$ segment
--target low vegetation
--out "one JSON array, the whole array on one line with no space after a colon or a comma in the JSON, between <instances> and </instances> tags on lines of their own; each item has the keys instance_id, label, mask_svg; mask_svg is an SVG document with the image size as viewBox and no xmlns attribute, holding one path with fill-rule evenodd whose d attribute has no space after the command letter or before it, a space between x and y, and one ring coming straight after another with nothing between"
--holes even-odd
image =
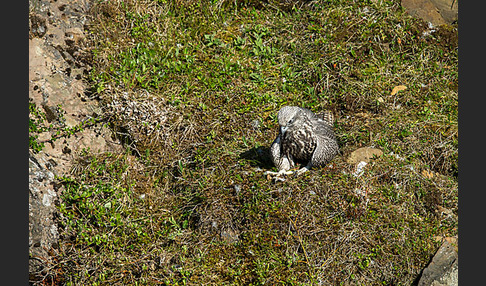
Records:
<instances>
[{"instance_id":1,"label":"low vegetation","mask_svg":"<svg viewBox=\"0 0 486 286\"><path fill-rule=\"evenodd\" d=\"M65 187L59 208L61 236L58 280L67 285L412 285L440 245L440 237L457 235L458 157L457 102L457 26L432 27L404 13L398 1L297 1L112 0L96 2L89 31L92 48L92 69L89 76L92 92L100 98L104 111L102 119L126 145L124 154L82 152L71 176L60 178ZM276 184L262 172L274 168L269 160L268 148L277 133L276 113L282 105L298 105L317 111L328 109L336 114L335 128L342 153L328 165ZM370 161L360 176L354 175L356 167L345 161L351 152L365 145L382 149L383 155Z\"/></svg>"}]
</instances>

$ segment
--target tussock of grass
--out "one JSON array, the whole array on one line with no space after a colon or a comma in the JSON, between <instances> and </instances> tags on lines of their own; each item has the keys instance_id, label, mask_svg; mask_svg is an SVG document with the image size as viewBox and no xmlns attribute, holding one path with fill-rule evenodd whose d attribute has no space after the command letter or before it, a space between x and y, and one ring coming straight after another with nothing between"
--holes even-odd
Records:
<instances>
[{"instance_id":1,"label":"tussock of grass","mask_svg":"<svg viewBox=\"0 0 486 286\"><path fill-rule=\"evenodd\" d=\"M93 46L93 69L90 75L93 91L99 95L105 107L105 117L117 135L125 140L127 154L80 154L80 162L71 178L64 178L65 189L60 208L63 231L61 268L66 284L143 284L332 285L412 284L438 247L437 237L457 235L457 32L455 27L441 27L433 32L422 22L405 15L397 3L392 1L357 2L353 1L294 2L186 1L104 1L95 5L90 29ZM342 153L329 165L276 185L260 171L273 168L268 157L268 147L277 133L276 112L285 104L299 105L316 111L330 109L336 114L336 130ZM361 177L352 176L355 167L346 163L347 154L362 146L374 146L383 150L385 154L369 163ZM393 88L399 84L408 87L391 96Z\"/></svg>"}]
</instances>

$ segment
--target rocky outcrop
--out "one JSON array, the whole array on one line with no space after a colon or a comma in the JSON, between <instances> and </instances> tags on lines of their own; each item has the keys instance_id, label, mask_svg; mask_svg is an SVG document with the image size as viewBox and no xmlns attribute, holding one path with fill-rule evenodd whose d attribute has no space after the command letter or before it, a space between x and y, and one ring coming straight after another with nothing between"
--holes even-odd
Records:
<instances>
[{"instance_id":1,"label":"rocky outcrop","mask_svg":"<svg viewBox=\"0 0 486 286\"><path fill-rule=\"evenodd\" d=\"M29 101L35 104L46 116L44 124L68 129L77 126L84 126L79 130L62 136L55 141L50 140L55 134L55 130L47 130L39 135L38 140L45 143L45 147L39 153L29 152L29 266L30 280L32 284L46 280L54 281L51 271L59 237L56 219L57 213L56 204L59 200L59 195L62 190L56 177L68 174L75 156L84 149L88 149L92 152L98 152L119 150L121 146L116 140L112 139L110 130L101 124L83 124L91 119L96 118L102 113L96 99L91 98L84 81L90 68L86 60L89 55L85 33L85 26L88 21L87 11L91 4L89 0L29 0Z\"/></svg>"}]
</instances>

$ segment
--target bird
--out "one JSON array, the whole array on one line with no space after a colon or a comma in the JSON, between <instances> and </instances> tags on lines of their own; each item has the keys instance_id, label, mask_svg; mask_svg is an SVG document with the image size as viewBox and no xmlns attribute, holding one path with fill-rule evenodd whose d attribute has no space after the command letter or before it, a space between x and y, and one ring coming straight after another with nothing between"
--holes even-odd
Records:
<instances>
[{"instance_id":1,"label":"bird","mask_svg":"<svg viewBox=\"0 0 486 286\"><path fill-rule=\"evenodd\" d=\"M334 117L331 111L326 111L321 114L317 115L309 109L297 106L284 106L278 112L279 133L271 145L270 150L270 156L273 163L277 168L278 172L267 171L265 174L274 175L276 180L283 180L280 176L294 174L296 176L308 171L315 166L323 166L327 164L338 154L339 150L338 143L333 130ZM289 171L296 166L296 163L301 163L305 166L296 171Z\"/></svg>"}]
</instances>

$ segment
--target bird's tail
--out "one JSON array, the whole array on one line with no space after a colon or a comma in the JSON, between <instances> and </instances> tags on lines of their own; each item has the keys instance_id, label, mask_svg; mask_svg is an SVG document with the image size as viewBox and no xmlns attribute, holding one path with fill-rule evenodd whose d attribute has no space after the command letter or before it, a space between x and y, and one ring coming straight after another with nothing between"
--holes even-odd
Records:
<instances>
[{"instance_id":1,"label":"bird's tail","mask_svg":"<svg viewBox=\"0 0 486 286\"><path fill-rule=\"evenodd\" d=\"M318 117L319 117L325 121L327 123L332 126L334 124L334 120L335 120L334 116L332 112L328 110L326 110L319 114Z\"/></svg>"}]
</instances>

